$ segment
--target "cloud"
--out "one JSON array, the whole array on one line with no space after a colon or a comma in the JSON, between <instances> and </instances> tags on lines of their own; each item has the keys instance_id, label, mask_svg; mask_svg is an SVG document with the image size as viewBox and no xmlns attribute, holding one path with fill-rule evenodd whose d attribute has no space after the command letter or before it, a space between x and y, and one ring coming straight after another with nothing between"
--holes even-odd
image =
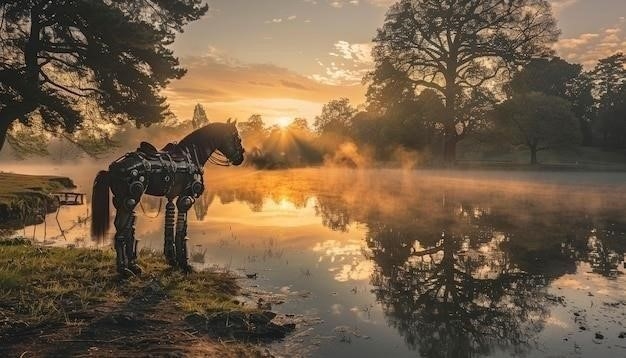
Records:
<instances>
[{"instance_id":1,"label":"cloud","mask_svg":"<svg viewBox=\"0 0 626 358\"><path fill-rule=\"evenodd\" d=\"M318 59L318 64L323 68L323 72L311 75L310 77L318 82L331 85L355 85L360 84L365 74L373 68L373 60L371 56L372 44L366 43L356 43L352 44L346 41L338 41L333 45L334 50L328 53L329 57L328 61L324 62Z\"/></svg>"},{"instance_id":2,"label":"cloud","mask_svg":"<svg viewBox=\"0 0 626 358\"><path fill-rule=\"evenodd\" d=\"M289 21L293 21L298 18L297 17L296 15L291 15L284 19L282 18L272 18L274 19L264 21L265 24L277 24Z\"/></svg>"},{"instance_id":3,"label":"cloud","mask_svg":"<svg viewBox=\"0 0 626 358\"><path fill-rule=\"evenodd\" d=\"M373 60L371 55L372 49L372 44L366 43L361 43L351 44L346 41L338 41L334 46L337 51L342 58L363 64L372 64Z\"/></svg>"},{"instance_id":4,"label":"cloud","mask_svg":"<svg viewBox=\"0 0 626 358\"><path fill-rule=\"evenodd\" d=\"M593 67L599 59L605 58L625 49L626 49L626 22L620 19L616 25L603 29L595 33L584 33L575 37L565 38L558 41L555 45L555 49L560 56L571 62L580 63L587 68Z\"/></svg>"},{"instance_id":5,"label":"cloud","mask_svg":"<svg viewBox=\"0 0 626 358\"><path fill-rule=\"evenodd\" d=\"M357 6L360 3L359 0L343 0L339 1L330 1L329 4L331 7L338 8L342 8L347 5Z\"/></svg>"},{"instance_id":6,"label":"cloud","mask_svg":"<svg viewBox=\"0 0 626 358\"><path fill-rule=\"evenodd\" d=\"M280 80L280 82L283 86L291 88L300 90L307 91L310 89L304 85L299 83L286 80Z\"/></svg>"},{"instance_id":7,"label":"cloud","mask_svg":"<svg viewBox=\"0 0 626 358\"><path fill-rule=\"evenodd\" d=\"M576 49L589 44L595 39L599 37L600 35L596 33L585 33L573 38L565 38L560 40L557 45L557 49Z\"/></svg>"},{"instance_id":8,"label":"cloud","mask_svg":"<svg viewBox=\"0 0 626 358\"><path fill-rule=\"evenodd\" d=\"M211 120L222 120L229 117L245 119L253 113L261 113L269 124L281 117L303 117L311 119L320 113L322 105L330 100L344 96L350 98L353 103L361 103L364 99L364 88L360 84L350 85L339 81L333 85L312 79L306 76L272 64L261 64L243 63L214 48L210 47L204 56L185 57L180 60L188 72L181 80L174 81L163 93L167 98L172 110L180 120L191 118L195 104L200 103L204 106Z\"/></svg>"},{"instance_id":9,"label":"cloud","mask_svg":"<svg viewBox=\"0 0 626 358\"><path fill-rule=\"evenodd\" d=\"M554 14L558 14L564 10L570 7L578 2L578 0L550 0Z\"/></svg>"},{"instance_id":10,"label":"cloud","mask_svg":"<svg viewBox=\"0 0 626 358\"><path fill-rule=\"evenodd\" d=\"M397 2L399 0L365 0L369 3L375 6L382 7L389 7L393 4Z\"/></svg>"}]
</instances>

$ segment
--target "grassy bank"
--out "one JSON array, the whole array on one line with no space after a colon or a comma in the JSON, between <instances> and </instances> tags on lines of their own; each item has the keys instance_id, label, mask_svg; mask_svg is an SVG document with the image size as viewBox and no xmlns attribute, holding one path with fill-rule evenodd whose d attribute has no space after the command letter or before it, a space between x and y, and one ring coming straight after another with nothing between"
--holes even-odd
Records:
<instances>
[{"instance_id":1,"label":"grassy bank","mask_svg":"<svg viewBox=\"0 0 626 358\"><path fill-rule=\"evenodd\" d=\"M19 228L25 225L33 224L42 222L44 215L53 212L58 209L58 204L50 192L61 191L76 188L71 179L64 177L26 175L0 172L0 227L9 228Z\"/></svg>"},{"instance_id":2,"label":"grassy bank","mask_svg":"<svg viewBox=\"0 0 626 358\"><path fill-rule=\"evenodd\" d=\"M214 272L197 272L185 275L168 267L160 256L145 252L140 256L140 263L145 270L143 275L126 280L118 279L114 266L114 252L107 250L48 248L33 246L27 241L15 239L0 241L0 342L0 356L18 356L24 352L36 352L25 356L71 356L87 352L94 347L100 351L99 356L125 356L150 352L155 354L210 355L263 355L257 347L243 344L283 336L289 329L271 323L274 313L243 308L235 298L239 291L236 278L229 274ZM235 344L225 345L215 343L219 339L232 340ZM52 342L65 342L58 346Z\"/></svg>"}]
</instances>

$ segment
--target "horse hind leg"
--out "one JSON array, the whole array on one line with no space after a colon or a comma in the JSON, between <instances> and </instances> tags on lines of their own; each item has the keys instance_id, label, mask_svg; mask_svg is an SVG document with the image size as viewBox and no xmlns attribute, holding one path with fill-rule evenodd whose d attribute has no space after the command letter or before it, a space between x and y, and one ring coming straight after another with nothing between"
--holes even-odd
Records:
<instances>
[{"instance_id":1,"label":"horse hind leg","mask_svg":"<svg viewBox=\"0 0 626 358\"><path fill-rule=\"evenodd\" d=\"M175 206L172 199L168 198L168 202L166 205L164 231L164 254L167 261L169 265L173 267L177 265L176 259L175 236L174 227L175 229L175 217L176 213Z\"/></svg>"},{"instance_id":2,"label":"horse hind leg","mask_svg":"<svg viewBox=\"0 0 626 358\"><path fill-rule=\"evenodd\" d=\"M187 241L187 213L195 201L192 196L184 195L177 200L178 216L177 216L175 241L176 253L176 260L179 268L186 272L190 272L192 269L188 262Z\"/></svg>"},{"instance_id":3,"label":"horse hind leg","mask_svg":"<svg viewBox=\"0 0 626 358\"><path fill-rule=\"evenodd\" d=\"M135 224L136 216L134 210L138 202L139 198L125 197L114 197L113 201L116 208L116 215L114 223L116 230L114 247L115 247L117 258L116 260L117 270L120 275L126 276L130 272L136 275L140 274L142 270L137 263L137 241L135 238Z\"/></svg>"}]
</instances>

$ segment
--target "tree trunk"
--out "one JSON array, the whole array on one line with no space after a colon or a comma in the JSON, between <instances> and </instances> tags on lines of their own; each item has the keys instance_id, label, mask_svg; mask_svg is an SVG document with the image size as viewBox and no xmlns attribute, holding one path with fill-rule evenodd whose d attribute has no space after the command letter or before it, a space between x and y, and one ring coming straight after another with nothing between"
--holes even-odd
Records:
<instances>
[{"instance_id":1,"label":"tree trunk","mask_svg":"<svg viewBox=\"0 0 626 358\"><path fill-rule=\"evenodd\" d=\"M1 151L6 141L7 134L8 130L13 122L19 118L27 115L35 110L35 106L30 105L21 103L10 105L0 110L0 149Z\"/></svg>"},{"instance_id":2,"label":"tree trunk","mask_svg":"<svg viewBox=\"0 0 626 358\"><path fill-rule=\"evenodd\" d=\"M8 130L11 124L15 119L15 118L10 119L9 117L4 115L5 110L1 111L0 112L0 151L1 151L5 143Z\"/></svg>"},{"instance_id":3,"label":"tree trunk","mask_svg":"<svg viewBox=\"0 0 626 358\"><path fill-rule=\"evenodd\" d=\"M531 165L535 165L538 164L537 157L537 151L536 147L530 147L530 155L531 153L530 163Z\"/></svg>"},{"instance_id":4,"label":"tree trunk","mask_svg":"<svg viewBox=\"0 0 626 358\"><path fill-rule=\"evenodd\" d=\"M47 2L39 2L39 4L31 8L30 25L30 31L29 36L24 48L24 60L26 67L25 80L28 90L21 93L24 99L20 102L16 102L6 105L0 112L0 151L6 142L7 132L13 122L17 119L27 115L37 108L33 103L32 93L39 93L40 89L39 84L39 74L40 66L38 62L38 54L40 46L40 39L42 28L39 17L41 9Z\"/></svg>"},{"instance_id":5,"label":"tree trunk","mask_svg":"<svg viewBox=\"0 0 626 358\"><path fill-rule=\"evenodd\" d=\"M456 146L458 141L456 137L456 136L451 135L449 134L445 136L444 143L444 159L445 163L450 164L454 164L456 160Z\"/></svg>"},{"instance_id":6,"label":"tree trunk","mask_svg":"<svg viewBox=\"0 0 626 358\"><path fill-rule=\"evenodd\" d=\"M444 162L449 165L454 165L456 161L456 145L459 139L456 129L457 109L456 102L457 104L457 89L455 81L456 77L456 67L454 66L448 68L447 74L445 75L446 83L444 94L445 98L444 149Z\"/></svg>"},{"instance_id":7,"label":"tree trunk","mask_svg":"<svg viewBox=\"0 0 626 358\"><path fill-rule=\"evenodd\" d=\"M580 126L582 137L582 146L584 147L588 147L593 146L593 136L592 132L591 123L590 123L584 119L580 119Z\"/></svg>"}]
</instances>

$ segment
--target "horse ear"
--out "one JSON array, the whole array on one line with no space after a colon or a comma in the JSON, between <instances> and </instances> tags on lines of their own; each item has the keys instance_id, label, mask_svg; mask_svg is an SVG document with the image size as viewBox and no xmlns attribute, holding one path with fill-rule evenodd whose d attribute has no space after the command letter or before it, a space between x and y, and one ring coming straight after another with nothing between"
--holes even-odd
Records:
<instances>
[{"instance_id":1,"label":"horse ear","mask_svg":"<svg viewBox=\"0 0 626 358\"><path fill-rule=\"evenodd\" d=\"M236 118L232 124L236 126L237 122L237 120Z\"/></svg>"},{"instance_id":2,"label":"horse ear","mask_svg":"<svg viewBox=\"0 0 626 358\"><path fill-rule=\"evenodd\" d=\"M228 118L227 122L225 123L230 123L231 122L231 118Z\"/></svg>"}]
</instances>

